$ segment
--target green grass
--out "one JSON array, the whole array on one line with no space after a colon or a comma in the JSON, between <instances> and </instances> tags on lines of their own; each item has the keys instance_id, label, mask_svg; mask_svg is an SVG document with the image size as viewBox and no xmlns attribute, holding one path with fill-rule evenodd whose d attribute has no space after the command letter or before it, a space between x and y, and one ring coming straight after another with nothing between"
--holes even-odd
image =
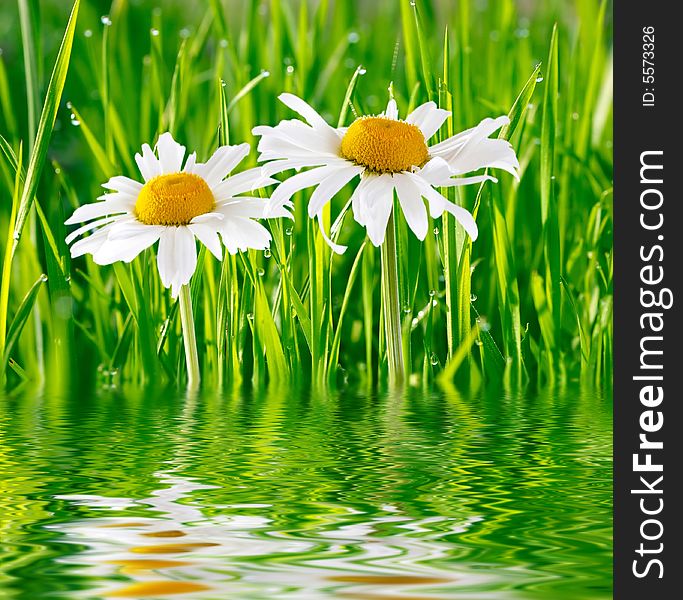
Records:
<instances>
[{"instance_id":1,"label":"green grass","mask_svg":"<svg viewBox=\"0 0 683 600\"><path fill-rule=\"evenodd\" d=\"M120 173L138 178L133 156L140 146L168 129L203 160L221 143L254 143L251 127L293 117L275 98L286 90L308 99L332 124L348 125L355 116L383 111L391 84L402 113L430 98L454 113L438 135L444 137L476 124L482 117L509 113L512 123L499 134L513 142L522 166L520 181L498 172L499 183L448 190L452 199L476 213L481 236L473 245L448 216L434 222L423 244L410 233L402 216L395 219L403 352L409 379L413 385L453 384L469 390L483 384L556 385L578 378L586 385L610 385L612 363L612 173L610 5L591 0L518 3L511 0L468 1L284 2L206 0L191 5L181 2L87 2L71 17L63 2L20 0L0 6L0 219L3 268L0 314L3 378L9 387L33 381L58 390L79 382L147 384L162 382L184 384L185 368L179 310L157 278L154 253L148 250L130 265L95 266L89 257L70 261L63 222L75 206L94 201L107 177ZM293 381L333 387L387 385L387 367L380 287L380 255L348 212L335 232L349 249L344 256L332 255L305 212L309 190L295 197L295 221L269 222L274 241L269 253L250 252L219 262L203 251L191 290L204 386ZM350 195L346 189L323 217L332 225Z\"/></svg>"}]
</instances>

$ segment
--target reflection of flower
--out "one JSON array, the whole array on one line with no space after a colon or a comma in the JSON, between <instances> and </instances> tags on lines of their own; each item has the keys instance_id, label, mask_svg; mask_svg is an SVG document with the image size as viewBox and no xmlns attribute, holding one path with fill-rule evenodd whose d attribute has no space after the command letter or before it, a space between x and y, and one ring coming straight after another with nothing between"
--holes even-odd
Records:
<instances>
[{"instance_id":1,"label":"reflection of flower","mask_svg":"<svg viewBox=\"0 0 683 600\"><path fill-rule=\"evenodd\" d=\"M65 223L89 222L66 237L69 244L83 233L96 229L95 233L76 242L71 249L72 258L90 253L97 264L105 265L118 261L130 262L144 250L159 241L157 257L159 273L165 287L171 287L173 296L177 296L181 286L188 283L196 268L197 259L195 237L220 260L222 253L219 233L229 253L234 254L239 250L268 248L272 236L265 227L254 220L263 217L264 200L241 195L274 182L262 177L259 169L252 169L224 179L249 153L249 144L220 147L206 163L196 163L196 153L190 154L184 164L185 148L175 141L170 133L164 133L156 143L157 156L146 143L135 157L145 184L123 176L112 177L103 187L114 192L99 197L104 201L80 206ZM270 216L290 217L285 203Z\"/></svg>"},{"instance_id":2,"label":"reflection of flower","mask_svg":"<svg viewBox=\"0 0 683 600\"><path fill-rule=\"evenodd\" d=\"M508 122L507 117L484 120L478 125L430 147L426 144L451 114L429 102L418 107L404 120L399 120L396 102L392 98L384 114L358 118L347 128L333 128L310 106L298 97L285 93L279 99L309 123L298 120L281 121L276 127L261 126L254 129L254 134L262 136L258 148L261 161L271 161L263 167L264 175L269 176L289 169L316 168L294 175L282 183L273 194L266 208L274 214L287 204L295 193L305 188L317 186L309 201L308 210L310 218L317 217L322 228L322 210L335 194L356 177L361 176L352 197L352 209L356 221L365 228L372 243L377 246L382 244L393 204L394 190L408 224L419 239L424 239L429 228L423 197L428 201L431 216L436 219L446 210L461 223L472 239L477 238L477 227L471 214L444 197L435 188L465 185L495 179L487 175L460 178L455 176L489 167L501 168L517 176L518 162L511 145L503 139L489 139L490 135ZM338 253L346 250L331 241L323 231L328 242Z\"/></svg>"},{"instance_id":3,"label":"reflection of flower","mask_svg":"<svg viewBox=\"0 0 683 600\"><path fill-rule=\"evenodd\" d=\"M70 495L57 497L97 511L130 511L130 516L98 517L49 527L65 534L67 541L78 545L78 552L61 560L86 567L82 572L98 587L97 596L156 597L182 593L187 598L236 598L280 594L284 597L311 598L337 597L340 590L349 594L367 591L397 594L406 586L418 592L422 583L434 590L438 582L450 586L454 579L452 571L429 565L430 561L448 560L453 545L432 537L466 531L481 518L475 517L456 522L447 517L432 517L416 520L400 513L395 506L382 506L372 518L351 508L335 505L325 519L325 524L315 528L305 527L296 532L280 531L263 511L272 507L266 504L211 505L212 517L190 500L194 491L218 489L171 473L157 473L162 488L140 500L90 495ZM457 578L472 583L485 580L480 574L460 573ZM93 597L93 590L85 590L82 596ZM121 574L128 578L122 587Z\"/></svg>"}]
</instances>

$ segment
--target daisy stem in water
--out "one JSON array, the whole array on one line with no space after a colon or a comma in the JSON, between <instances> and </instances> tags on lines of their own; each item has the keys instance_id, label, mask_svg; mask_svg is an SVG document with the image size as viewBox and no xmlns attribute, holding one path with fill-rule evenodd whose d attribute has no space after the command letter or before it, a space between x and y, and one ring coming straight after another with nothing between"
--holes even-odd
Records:
<instances>
[{"instance_id":1,"label":"daisy stem in water","mask_svg":"<svg viewBox=\"0 0 683 600\"><path fill-rule=\"evenodd\" d=\"M401 385L405 375L402 348L402 339L397 260L394 220L393 209L387 225L385 239L381 246L381 272L383 309L389 378L390 385Z\"/></svg>"},{"instance_id":2,"label":"daisy stem in water","mask_svg":"<svg viewBox=\"0 0 683 600\"><path fill-rule=\"evenodd\" d=\"M193 388L198 386L200 379L200 374L192 305L190 289L190 285L182 285L179 296L179 305L187 368L188 376L188 387Z\"/></svg>"}]
</instances>

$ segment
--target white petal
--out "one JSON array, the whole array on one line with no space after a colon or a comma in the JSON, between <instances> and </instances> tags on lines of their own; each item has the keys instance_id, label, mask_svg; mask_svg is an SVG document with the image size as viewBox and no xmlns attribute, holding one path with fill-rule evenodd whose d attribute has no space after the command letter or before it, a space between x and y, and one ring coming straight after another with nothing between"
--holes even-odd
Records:
<instances>
[{"instance_id":1,"label":"white petal","mask_svg":"<svg viewBox=\"0 0 683 600\"><path fill-rule=\"evenodd\" d=\"M143 186L141 183L124 176L116 176L109 179L109 181L103 184L102 187L116 191L123 192L136 197L139 193Z\"/></svg>"},{"instance_id":2,"label":"white petal","mask_svg":"<svg viewBox=\"0 0 683 600\"><path fill-rule=\"evenodd\" d=\"M320 116L321 115L302 99L290 93L284 93L279 95L278 99L291 109L299 114L314 128L326 129L332 127Z\"/></svg>"},{"instance_id":3,"label":"white petal","mask_svg":"<svg viewBox=\"0 0 683 600\"><path fill-rule=\"evenodd\" d=\"M183 168L183 171L188 173L192 173L194 172L194 168L196 164L196 152L192 152L188 157Z\"/></svg>"},{"instance_id":4,"label":"white petal","mask_svg":"<svg viewBox=\"0 0 683 600\"><path fill-rule=\"evenodd\" d=\"M369 177L362 197L364 202L363 215L368 236L375 246L380 246L383 242L385 237L387 225L393 206L393 199L394 187L392 177L386 173L382 175Z\"/></svg>"},{"instance_id":5,"label":"white petal","mask_svg":"<svg viewBox=\"0 0 683 600\"><path fill-rule=\"evenodd\" d=\"M112 215L129 212L133 210L135 204L135 200L127 196L124 199L118 198L114 200L107 200L84 205L76 209L71 217L65 221L66 225L85 222L108 215Z\"/></svg>"},{"instance_id":6,"label":"white petal","mask_svg":"<svg viewBox=\"0 0 683 600\"><path fill-rule=\"evenodd\" d=\"M444 141L430 148L430 154L435 157L440 157L446 160L453 174L459 174L490 167L504 169L516 177L519 164L512 146L505 140L487 138L495 131L510 121L504 116L496 119L484 119L478 126Z\"/></svg>"},{"instance_id":7,"label":"white petal","mask_svg":"<svg viewBox=\"0 0 683 600\"><path fill-rule=\"evenodd\" d=\"M171 293L173 297L177 297L181 286L188 283L195 271L197 258L195 238L193 233L186 227L167 227L160 237L157 261L159 272L164 287L171 287Z\"/></svg>"},{"instance_id":8,"label":"white petal","mask_svg":"<svg viewBox=\"0 0 683 600\"><path fill-rule=\"evenodd\" d=\"M264 216L269 217L271 212L284 205L297 192L305 188L319 184L325 178L337 170L337 166L327 166L317 168L297 174L287 179L277 187L268 201L265 209Z\"/></svg>"},{"instance_id":9,"label":"white petal","mask_svg":"<svg viewBox=\"0 0 683 600\"><path fill-rule=\"evenodd\" d=\"M250 192L265 187L280 183L276 180L264 175L261 167L256 167L229 177L215 186L212 190L216 203L229 198L234 197L246 192Z\"/></svg>"},{"instance_id":10,"label":"white petal","mask_svg":"<svg viewBox=\"0 0 683 600\"><path fill-rule=\"evenodd\" d=\"M223 215L227 218L232 217L263 218L267 200L258 198L236 197L216 207L216 211ZM269 214L270 219L279 217L292 218L288 210L293 205L289 202L279 207L275 207Z\"/></svg>"},{"instance_id":11,"label":"white petal","mask_svg":"<svg viewBox=\"0 0 683 600\"><path fill-rule=\"evenodd\" d=\"M462 225L473 241L477 240L478 234L478 229L473 217L469 211L451 202L426 182L420 181L419 177L415 177L414 181L419 185L422 195L427 199L430 204L432 216L435 218L441 215L445 210L454 216L458 221Z\"/></svg>"},{"instance_id":12,"label":"white petal","mask_svg":"<svg viewBox=\"0 0 683 600\"><path fill-rule=\"evenodd\" d=\"M80 227L69 234L65 239L65 243L68 245L74 240L82 234L88 231L105 225L117 220L121 218L119 214L118 216L113 216L93 221L87 224Z\"/></svg>"},{"instance_id":13,"label":"white petal","mask_svg":"<svg viewBox=\"0 0 683 600\"><path fill-rule=\"evenodd\" d=\"M97 251L93 253L93 260L96 264L103 265L108 265L118 261L130 262L144 250L152 245L159 239L161 232L159 228L149 227L143 230L140 230L138 234L133 236L117 239L112 239L111 232L104 244L101 245Z\"/></svg>"},{"instance_id":14,"label":"white petal","mask_svg":"<svg viewBox=\"0 0 683 600\"><path fill-rule=\"evenodd\" d=\"M221 236L226 247L231 254L235 254L238 250L245 251L250 248L260 250L264 250L270 246L271 236L269 232L264 226L257 222L246 218L238 217L226 218L221 224Z\"/></svg>"},{"instance_id":15,"label":"white petal","mask_svg":"<svg viewBox=\"0 0 683 600\"><path fill-rule=\"evenodd\" d=\"M112 225L109 224L87 237L77 241L70 247L70 253L72 258L76 258L88 253L92 254L98 250L106 241L108 236L109 231Z\"/></svg>"},{"instance_id":16,"label":"white petal","mask_svg":"<svg viewBox=\"0 0 683 600\"><path fill-rule=\"evenodd\" d=\"M365 168L358 166L350 166L345 168L337 170L333 172L323 180L319 184L311 196L308 206L308 215L312 218L320 212L324 205L328 203L342 188L354 178L362 173Z\"/></svg>"},{"instance_id":17,"label":"white petal","mask_svg":"<svg viewBox=\"0 0 683 600\"><path fill-rule=\"evenodd\" d=\"M161 174L162 173L161 166L157 158L151 148L148 144L143 144L142 149L142 155L138 154L135 155L135 159L139 169L145 181L147 181Z\"/></svg>"},{"instance_id":18,"label":"white petal","mask_svg":"<svg viewBox=\"0 0 683 600\"><path fill-rule=\"evenodd\" d=\"M300 159L287 159L275 160L262 166L262 172L264 176L268 176L292 169L299 169L307 167L311 167L328 166L333 164L337 164L341 165L345 163L352 164L345 160L337 157L333 158L322 156Z\"/></svg>"},{"instance_id":19,"label":"white petal","mask_svg":"<svg viewBox=\"0 0 683 600\"><path fill-rule=\"evenodd\" d=\"M341 144L341 134L327 125L327 129L314 128L299 120L283 120L275 127L261 126L253 129L253 134L261 137L257 148L260 154L259 159L261 161L283 158L293 159L326 156L331 158L338 157Z\"/></svg>"},{"instance_id":20,"label":"white petal","mask_svg":"<svg viewBox=\"0 0 683 600\"><path fill-rule=\"evenodd\" d=\"M218 185L234 168L238 164L249 154L250 148L249 144L244 143L237 146L225 146L219 147L205 164L196 164L194 168L194 173L202 177L211 188Z\"/></svg>"},{"instance_id":21,"label":"white petal","mask_svg":"<svg viewBox=\"0 0 683 600\"><path fill-rule=\"evenodd\" d=\"M428 139L432 137L449 117L451 113L446 110L438 108L435 102L431 101L418 107L406 118L406 122L416 125L422 132L425 138Z\"/></svg>"},{"instance_id":22,"label":"white petal","mask_svg":"<svg viewBox=\"0 0 683 600\"><path fill-rule=\"evenodd\" d=\"M321 234L324 240L335 253L339 254L343 254L348 247L334 243L330 237L325 230L323 221L322 210L320 210L316 215L318 222Z\"/></svg>"},{"instance_id":23,"label":"white petal","mask_svg":"<svg viewBox=\"0 0 683 600\"><path fill-rule=\"evenodd\" d=\"M420 190L417 185L413 182L411 174L397 174L393 177L395 187L402 210L409 226L419 240L424 240L427 234L428 228L428 224L427 211L421 196Z\"/></svg>"},{"instance_id":24,"label":"white petal","mask_svg":"<svg viewBox=\"0 0 683 600\"><path fill-rule=\"evenodd\" d=\"M167 174L180 172L186 148L174 140L171 134L167 132L161 135L158 140L156 147L161 167L162 173Z\"/></svg>"},{"instance_id":25,"label":"white petal","mask_svg":"<svg viewBox=\"0 0 683 600\"><path fill-rule=\"evenodd\" d=\"M385 117L390 119L397 120L399 115L396 101L393 98L389 100L387 108L384 114Z\"/></svg>"},{"instance_id":26,"label":"white petal","mask_svg":"<svg viewBox=\"0 0 683 600\"><path fill-rule=\"evenodd\" d=\"M415 173L434 187L453 187L474 184L489 180L494 182L498 182L496 178L490 175L482 175L460 178L454 178L450 167L442 157L435 157L429 161L426 165Z\"/></svg>"},{"instance_id":27,"label":"white petal","mask_svg":"<svg viewBox=\"0 0 683 600\"><path fill-rule=\"evenodd\" d=\"M220 261L222 260L222 248L218 234L218 229L215 224L203 223L190 223L187 227L212 254Z\"/></svg>"}]
</instances>

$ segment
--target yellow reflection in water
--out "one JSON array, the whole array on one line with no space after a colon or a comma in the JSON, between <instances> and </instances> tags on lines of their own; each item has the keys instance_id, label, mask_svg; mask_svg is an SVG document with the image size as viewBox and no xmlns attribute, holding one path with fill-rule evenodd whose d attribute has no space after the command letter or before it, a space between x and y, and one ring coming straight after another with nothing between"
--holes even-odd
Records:
<instances>
[{"instance_id":1,"label":"yellow reflection in water","mask_svg":"<svg viewBox=\"0 0 683 600\"><path fill-rule=\"evenodd\" d=\"M211 589L207 586L199 583L178 581L147 581L137 583L109 592L102 594L106 597L144 597L159 596L171 594L181 594L202 591Z\"/></svg>"},{"instance_id":2,"label":"yellow reflection in water","mask_svg":"<svg viewBox=\"0 0 683 600\"><path fill-rule=\"evenodd\" d=\"M207 542L203 543L182 543L164 544L145 546L131 547L130 552L141 554L165 554L190 552L198 548L217 546L220 544Z\"/></svg>"}]
</instances>

